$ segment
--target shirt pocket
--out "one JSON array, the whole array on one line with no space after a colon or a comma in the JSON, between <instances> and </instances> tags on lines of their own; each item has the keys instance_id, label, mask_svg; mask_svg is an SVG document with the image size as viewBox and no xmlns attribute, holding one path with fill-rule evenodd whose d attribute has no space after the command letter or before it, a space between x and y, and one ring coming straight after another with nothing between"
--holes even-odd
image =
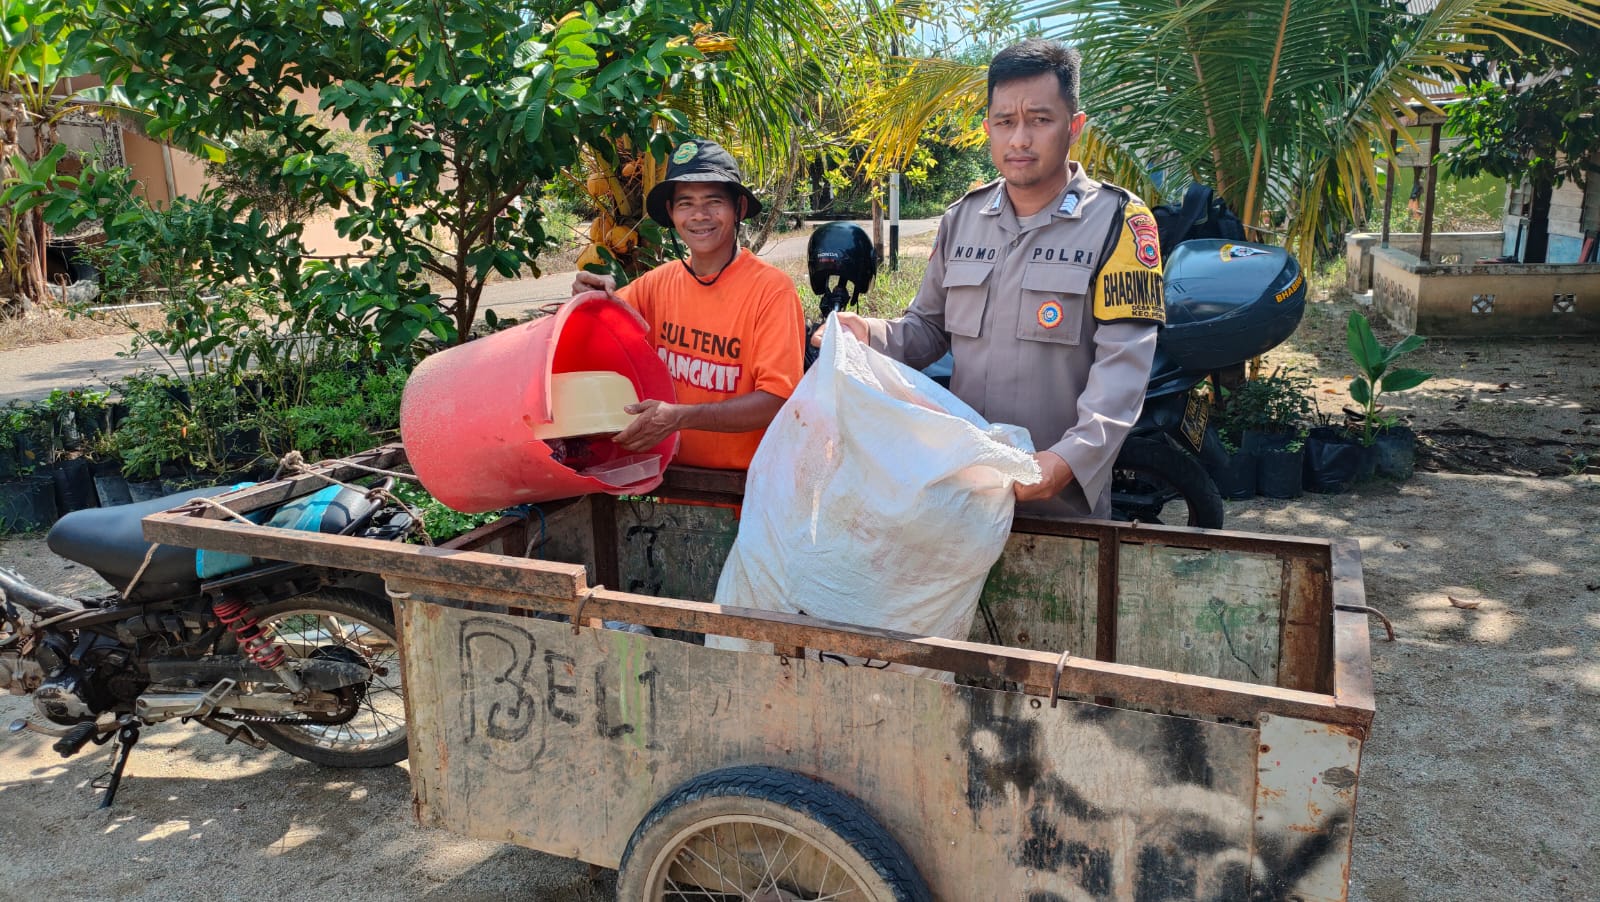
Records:
<instances>
[{"instance_id":1,"label":"shirt pocket","mask_svg":"<svg viewBox=\"0 0 1600 902\"><path fill-rule=\"evenodd\" d=\"M947 264L942 285L946 291L945 314L944 318L946 331L951 334L966 337L976 337L980 335L989 290L987 283L993 268L993 263L961 262Z\"/></svg>"},{"instance_id":2,"label":"shirt pocket","mask_svg":"<svg viewBox=\"0 0 1600 902\"><path fill-rule=\"evenodd\" d=\"M1016 333L1017 339L1075 346L1080 343L1091 273L1088 267L1065 264L1029 263L1022 274Z\"/></svg>"}]
</instances>

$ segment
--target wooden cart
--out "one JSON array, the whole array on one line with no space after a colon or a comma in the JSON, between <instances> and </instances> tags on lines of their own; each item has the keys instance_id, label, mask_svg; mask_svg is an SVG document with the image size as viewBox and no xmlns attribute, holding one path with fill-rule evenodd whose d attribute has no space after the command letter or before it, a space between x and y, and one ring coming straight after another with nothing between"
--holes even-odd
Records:
<instances>
[{"instance_id":1,"label":"wooden cart","mask_svg":"<svg viewBox=\"0 0 1600 902\"><path fill-rule=\"evenodd\" d=\"M621 869L622 898L1053 900L1084 899L1346 899L1360 755L1374 712L1358 547L1353 543L1099 522L1019 522L989 581L970 642L928 638L705 603L735 536L742 480L736 474L674 470L653 501L581 498L502 519L439 549L248 526L201 509L148 517L145 534L154 541L382 574L396 600L404 651L415 809L422 823ZM323 483L305 475L232 495L235 510L252 510L307 493ZM685 633L711 633L775 643L777 654L726 652L681 640ZM880 668L885 661L955 674L946 682ZM873 659L866 668L817 660L817 651ZM368 463L397 466L404 452L390 447L368 454ZM602 620L647 626L677 639L603 627Z\"/></svg>"}]
</instances>

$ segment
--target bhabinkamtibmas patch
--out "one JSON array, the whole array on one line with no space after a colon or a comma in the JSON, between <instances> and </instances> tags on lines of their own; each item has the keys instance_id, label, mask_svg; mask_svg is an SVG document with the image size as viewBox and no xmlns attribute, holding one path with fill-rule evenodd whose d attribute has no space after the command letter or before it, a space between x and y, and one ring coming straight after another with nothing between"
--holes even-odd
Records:
<instances>
[{"instance_id":1,"label":"bhabinkamtibmas patch","mask_svg":"<svg viewBox=\"0 0 1600 902\"><path fill-rule=\"evenodd\" d=\"M1094 298L1094 317L1101 322L1132 320L1165 323L1164 290L1160 261L1159 245L1155 236L1154 219L1147 208L1138 204L1129 204L1125 212L1125 228L1120 230L1116 246L1100 272Z\"/></svg>"}]
</instances>

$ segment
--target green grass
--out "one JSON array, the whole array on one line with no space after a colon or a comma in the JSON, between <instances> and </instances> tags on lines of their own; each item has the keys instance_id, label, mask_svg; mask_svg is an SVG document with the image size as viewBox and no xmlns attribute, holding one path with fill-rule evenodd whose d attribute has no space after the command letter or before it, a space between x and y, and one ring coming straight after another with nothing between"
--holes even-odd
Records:
<instances>
[{"instance_id":1,"label":"green grass","mask_svg":"<svg viewBox=\"0 0 1600 902\"><path fill-rule=\"evenodd\" d=\"M921 255L909 260L902 254L900 269L896 273L881 269L875 276L868 292L859 299L857 312L865 316L892 318L899 316L911 302L926 270L927 262ZM819 300L810 288L803 261L786 262L788 265L780 265L794 280L808 320L819 318Z\"/></svg>"},{"instance_id":2,"label":"green grass","mask_svg":"<svg viewBox=\"0 0 1600 902\"><path fill-rule=\"evenodd\" d=\"M926 259L907 260L902 256L898 272L879 271L867 295L861 298L859 306L863 315L886 318L898 317L911 303L921 282L927 266Z\"/></svg>"}]
</instances>

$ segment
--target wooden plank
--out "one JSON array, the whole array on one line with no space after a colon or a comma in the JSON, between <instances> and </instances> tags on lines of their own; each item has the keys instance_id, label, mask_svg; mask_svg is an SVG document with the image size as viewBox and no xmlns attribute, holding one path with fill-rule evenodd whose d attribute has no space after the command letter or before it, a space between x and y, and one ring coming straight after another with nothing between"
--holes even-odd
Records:
<instances>
[{"instance_id":1,"label":"wooden plank","mask_svg":"<svg viewBox=\"0 0 1600 902\"><path fill-rule=\"evenodd\" d=\"M591 500L587 496L576 503L544 515L542 523L543 536L536 540L534 558L584 565L589 585L601 584L596 575L596 559L594 545L595 532L593 527Z\"/></svg>"},{"instance_id":2,"label":"wooden plank","mask_svg":"<svg viewBox=\"0 0 1600 902\"><path fill-rule=\"evenodd\" d=\"M856 800L903 848L939 899L1162 898L1245 898L1255 795L1255 729L1065 702L1055 708L1017 693L999 693L882 671L711 649L621 632L572 628L548 621L472 613L412 600L402 604L403 642L415 651L406 681L415 712L411 767L422 823L614 867L635 827L652 806L686 780L732 765L766 765L823 780Z\"/></svg>"},{"instance_id":3,"label":"wooden plank","mask_svg":"<svg viewBox=\"0 0 1600 902\"><path fill-rule=\"evenodd\" d=\"M1331 653L1331 590L1327 568L1314 561L1292 560L1283 562L1282 628L1278 686L1315 692L1332 692Z\"/></svg>"},{"instance_id":4,"label":"wooden plank","mask_svg":"<svg viewBox=\"0 0 1600 902\"><path fill-rule=\"evenodd\" d=\"M1137 546L1123 545L1121 549L1117 660L1142 666L1268 685L1277 685L1281 610L1282 560L1268 555L1194 550L1151 545Z\"/></svg>"},{"instance_id":5,"label":"wooden plank","mask_svg":"<svg viewBox=\"0 0 1600 902\"><path fill-rule=\"evenodd\" d=\"M1386 249L1390 246L1391 226L1391 216L1396 185L1398 181L1396 167L1391 163L1385 167L1386 174L1380 246ZM1388 148L1396 148L1397 129L1391 128L1388 133Z\"/></svg>"},{"instance_id":6,"label":"wooden plank","mask_svg":"<svg viewBox=\"0 0 1600 902\"><path fill-rule=\"evenodd\" d=\"M327 487L331 483L317 475L301 474L248 487L214 499L223 503L232 511L243 514L279 505ZM404 466L406 462L402 445L388 445L350 456L350 463L377 469L395 470ZM371 475L363 469L344 463L331 461L313 466L315 471L345 482ZM212 520L229 519L225 513L211 506L192 503L177 509L192 512L194 516Z\"/></svg>"},{"instance_id":7,"label":"wooden plank","mask_svg":"<svg viewBox=\"0 0 1600 902\"><path fill-rule=\"evenodd\" d=\"M676 466L671 466L663 475L663 483L651 494L665 498L679 497L681 493L722 496L733 501L740 500L744 492L746 472L742 471L718 470Z\"/></svg>"},{"instance_id":8,"label":"wooden plank","mask_svg":"<svg viewBox=\"0 0 1600 902\"><path fill-rule=\"evenodd\" d=\"M1365 726L1369 726L1375 707L1368 621L1367 614L1341 609L1366 607L1366 598L1362 577L1360 545L1353 539L1343 539L1334 546L1332 561L1333 642L1331 666L1334 698L1342 709L1365 712Z\"/></svg>"},{"instance_id":9,"label":"wooden plank","mask_svg":"<svg viewBox=\"0 0 1600 902\"><path fill-rule=\"evenodd\" d=\"M739 524L730 508L629 501L620 505L612 539L617 548L620 578L617 587L632 593L707 602L713 601L721 572L734 543Z\"/></svg>"},{"instance_id":10,"label":"wooden plank","mask_svg":"<svg viewBox=\"0 0 1600 902\"><path fill-rule=\"evenodd\" d=\"M453 550L474 551L490 554L506 554L520 557L525 556L527 537L527 521L524 516L504 516L445 542L439 547Z\"/></svg>"},{"instance_id":11,"label":"wooden plank","mask_svg":"<svg viewBox=\"0 0 1600 902\"><path fill-rule=\"evenodd\" d=\"M991 635L982 615L975 617L969 640L1059 653L1065 650L1086 656L1093 654L1096 633L1095 592L1097 569L1098 544L1075 538L1014 533L988 576L981 597L993 616L1000 636L997 642Z\"/></svg>"},{"instance_id":12,"label":"wooden plank","mask_svg":"<svg viewBox=\"0 0 1600 902\"><path fill-rule=\"evenodd\" d=\"M1348 896L1353 827L1362 741L1335 727L1269 715L1261 719L1257 769L1260 776L1255 805L1254 873L1249 898L1296 899L1308 902L1345 902Z\"/></svg>"},{"instance_id":13,"label":"wooden plank","mask_svg":"<svg viewBox=\"0 0 1600 902\"><path fill-rule=\"evenodd\" d=\"M1108 535L1114 535L1119 544L1140 545L1154 545L1201 550L1250 552L1283 557L1302 557L1326 560L1332 544L1330 540L1306 537L1288 537L1242 532L1206 530L1187 527L1159 526L1090 519L1055 521L1018 518L1013 521L1013 533L1067 536L1100 541Z\"/></svg>"},{"instance_id":14,"label":"wooden plank","mask_svg":"<svg viewBox=\"0 0 1600 902\"><path fill-rule=\"evenodd\" d=\"M1330 696L1119 663L1099 662L1081 657L1070 658L1056 682L1059 654L929 637L918 637L892 631L830 622L810 617L598 590L584 595L583 616L639 624L653 628L717 634L789 648L801 647L981 678L994 677L1022 684L1030 693L1048 695L1057 684L1062 698L1108 698L1141 709L1225 718L1240 723L1252 722L1263 712L1365 728L1370 722L1371 710L1345 709ZM573 614L577 602L562 604L552 595L537 596L483 585L466 573L448 583L386 573L391 589L448 604Z\"/></svg>"},{"instance_id":15,"label":"wooden plank","mask_svg":"<svg viewBox=\"0 0 1600 902\"><path fill-rule=\"evenodd\" d=\"M621 576L616 537L616 500L608 495L593 495L589 498L594 560L593 578L596 585L620 586Z\"/></svg>"},{"instance_id":16,"label":"wooden plank","mask_svg":"<svg viewBox=\"0 0 1600 902\"><path fill-rule=\"evenodd\" d=\"M1097 542L1097 597L1095 621L1096 625L1095 658L1102 661L1115 661L1120 623L1118 607L1121 592L1120 549L1116 530L1111 530Z\"/></svg>"},{"instance_id":17,"label":"wooden plank","mask_svg":"<svg viewBox=\"0 0 1600 902\"><path fill-rule=\"evenodd\" d=\"M521 593L531 597L555 598L564 602L576 597L586 586L584 567L577 565L360 538L329 535L226 521L215 521L183 513L163 513L144 518L145 538L162 544L244 554L261 558L346 570L423 578Z\"/></svg>"},{"instance_id":18,"label":"wooden plank","mask_svg":"<svg viewBox=\"0 0 1600 902\"><path fill-rule=\"evenodd\" d=\"M1447 116L1442 112L1434 112L1426 110L1414 110L1409 113L1401 116L1399 121L1403 126L1410 127L1428 126L1445 123Z\"/></svg>"}]
</instances>

